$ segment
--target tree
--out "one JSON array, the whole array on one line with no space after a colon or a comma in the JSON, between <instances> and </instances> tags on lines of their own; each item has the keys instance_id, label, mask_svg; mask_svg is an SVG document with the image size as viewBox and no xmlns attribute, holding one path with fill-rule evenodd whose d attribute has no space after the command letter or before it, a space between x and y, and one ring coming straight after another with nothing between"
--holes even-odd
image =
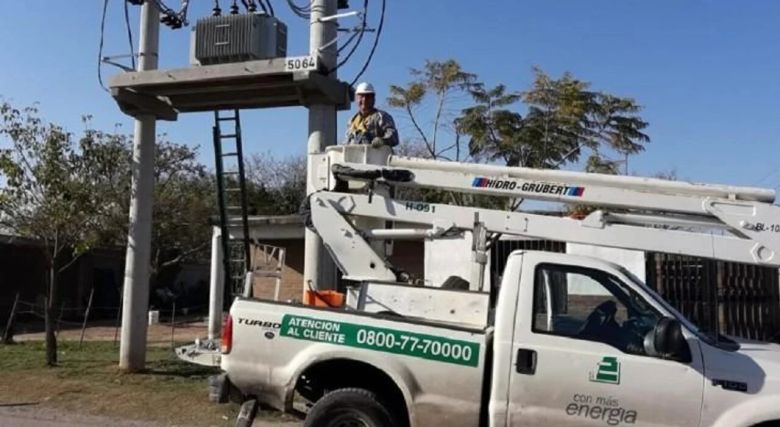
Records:
<instances>
[{"instance_id":1,"label":"tree","mask_svg":"<svg viewBox=\"0 0 780 427\"><path fill-rule=\"evenodd\" d=\"M511 91L503 83L488 89L475 74L465 71L456 60L450 59L443 61L427 61L422 69L411 69L413 80L403 86L391 85L387 104L402 111L412 124L416 135L409 140L421 144L427 157L446 160L502 161L505 165L539 168L557 168L579 161L581 153L587 149L603 163L612 161L604 158L604 152L612 150L625 157L642 151L649 138L643 131L648 124L637 115L642 109L633 99L593 90L590 83L576 78L570 72L554 79L538 67L533 67L534 79L529 90L520 93ZM473 102L463 108L457 116L450 116L453 104L462 104L463 94L469 94ZM423 111L431 109L431 132L424 131ZM523 117L514 107L522 100L528 110ZM461 137L468 137L468 151L461 150ZM454 135L451 141L441 142L445 130Z\"/></svg>"},{"instance_id":2,"label":"tree","mask_svg":"<svg viewBox=\"0 0 780 427\"><path fill-rule=\"evenodd\" d=\"M101 225L98 215L100 205L93 189L84 178L88 171L83 157L75 148L71 135L55 124L43 122L34 106L19 110L4 101L0 106L2 121L0 132L10 143L10 148L0 150L0 176L6 181L0 191L0 225L16 235L35 238L42 242L42 252L47 265L45 317L46 345L46 362L50 367L57 364L57 344L54 332L53 313L57 297L57 284L59 276L95 244Z\"/></svg>"},{"instance_id":3,"label":"tree","mask_svg":"<svg viewBox=\"0 0 780 427\"><path fill-rule=\"evenodd\" d=\"M533 68L534 80L529 90L518 95L507 91L504 85L499 85L492 89L486 89L480 84L474 85L470 91L476 106L463 109L462 114L456 121L460 133L469 137L469 150L474 158L491 161L502 160L506 165L539 168L556 168L578 161L583 150L587 149L591 152L585 170L617 164L603 156L604 150L613 150L625 156L641 152L650 138L641 131L649 125L637 115L641 108L633 99L619 97L608 93L592 91L590 83L577 79L569 73L564 73L559 79L552 78L539 68ZM528 109L524 117L518 112L511 110L510 106L521 100L526 104Z\"/></svg>"},{"instance_id":4,"label":"tree","mask_svg":"<svg viewBox=\"0 0 780 427\"><path fill-rule=\"evenodd\" d=\"M593 109L595 94L589 90L589 83L574 78L570 73L565 73L560 79L552 79L539 68L533 67L534 81L530 89L522 94L522 98L529 110L524 120L523 142L538 146L531 153L533 160L524 166L543 168L557 168L564 164L577 161L583 147L595 148L595 142L590 138L588 114Z\"/></svg>"},{"instance_id":5,"label":"tree","mask_svg":"<svg viewBox=\"0 0 780 427\"><path fill-rule=\"evenodd\" d=\"M255 214L278 215L294 214L298 212L306 196L306 157L302 155L291 156L281 159L275 157L269 152L251 156L246 166L249 193L251 194L251 209Z\"/></svg>"},{"instance_id":6,"label":"tree","mask_svg":"<svg viewBox=\"0 0 780 427\"><path fill-rule=\"evenodd\" d=\"M645 150L642 144L650 141L649 137L641 131L649 125L636 114L642 109L632 98L625 98L602 92L595 92L590 90L591 83L574 78L570 73L564 73L559 79L553 79L536 66L533 70L535 77L532 87L523 94L523 101L529 105L529 111L525 119L525 127L534 129L542 141L540 165L534 167L551 167L556 168L564 164L577 161L583 148L590 148L592 156L602 157L603 149L612 149L625 156Z\"/></svg>"},{"instance_id":7,"label":"tree","mask_svg":"<svg viewBox=\"0 0 780 427\"><path fill-rule=\"evenodd\" d=\"M601 145L606 145L624 156L624 174L628 175L628 156L644 150L643 143L649 142L651 138L642 132L649 124L636 114L642 109L632 98L621 98L607 93L597 93L593 107L589 115L589 119L595 142Z\"/></svg>"},{"instance_id":8,"label":"tree","mask_svg":"<svg viewBox=\"0 0 780 427\"><path fill-rule=\"evenodd\" d=\"M520 94L508 92L504 85L499 85L491 89L485 89L482 84L477 84L469 91L476 105L463 109L460 116L455 121L458 133L471 137L468 143L469 153L474 159L494 161L499 159L508 165L525 165L529 152L528 147L520 143L520 137L523 131L523 120L520 114L508 109L509 106L517 102L520 98Z\"/></svg>"},{"instance_id":9,"label":"tree","mask_svg":"<svg viewBox=\"0 0 780 427\"><path fill-rule=\"evenodd\" d=\"M213 175L197 159L198 149L171 142L163 135L158 138L155 148L155 176L151 255L150 264L150 287L171 286L183 263L203 258L210 243L211 228L209 219L216 211L216 187ZM105 246L125 247L127 238L131 177L132 143L130 136L87 128L80 144L83 159L88 168L86 176L100 201L100 217L103 224L100 243Z\"/></svg>"},{"instance_id":10,"label":"tree","mask_svg":"<svg viewBox=\"0 0 780 427\"><path fill-rule=\"evenodd\" d=\"M154 223L152 230L151 283L172 284L183 263L206 258L210 245L212 230L209 218L216 212L216 186L214 176L208 172L207 168L197 160L198 152L196 148L174 143L163 138L157 143L155 177L155 202L153 215Z\"/></svg>"},{"instance_id":11,"label":"tree","mask_svg":"<svg viewBox=\"0 0 780 427\"><path fill-rule=\"evenodd\" d=\"M450 59L443 61L426 60L423 69L411 68L410 73L413 79L403 86L390 85L390 95L387 100L389 105L402 111L414 128L414 136L403 141L396 151L419 157L444 160L467 161L470 153L463 145L459 128L451 104L461 102L463 98L468 96L471 89L479 85L476 74L465 71L455 59ZM397 193L397 197L421 200L433 203L448 203L489 207L504 207L505 201L499 198L465 194L433 189L413 189L403 188ZM423 121L421 111L429 109L433 110L428 133L423 128L429 124ZM451 140L443 141L444 135L452 135Z\"/></svg>"},{"instance_id":12,"label":"tree","mask_svg":"<svg viewBox=\"0 0 780 427\"><path fill-rule=\"evenodd\" d=\"M415 78L404 86L390 85L390 95L387 100L389 105L402 110L411 122L416 132L416 136L423 144L430 158L460 161L465 159L461 149L460 138L454 125L452 118L448 117L447 104L457 99L459 95L467 94L469 89L476 83L477 75L463 70L459 63L453 59L443 61L436 61L426 60L423 69L411 69L410 73ZM433 115L430 132L426 132L422 129L423 124L420 118L418 110L425 102L430 94L433 98ZM442 147L440 140L441 132L446 129L456 130L455 141Z\"/></svg>"},{"instance_id":13,"label":"tree","mask_svg":"<svg viewBox=\"0 0 780 427\"><path fill-rule=\"evenodd\" d=\"M586 163L585 171L591 173L607 174L612 175L617 175L619 172L619 166L618 162L614 161L607 160L599 156L595 155L590 155Z\"/></svg>"}]
</instances>

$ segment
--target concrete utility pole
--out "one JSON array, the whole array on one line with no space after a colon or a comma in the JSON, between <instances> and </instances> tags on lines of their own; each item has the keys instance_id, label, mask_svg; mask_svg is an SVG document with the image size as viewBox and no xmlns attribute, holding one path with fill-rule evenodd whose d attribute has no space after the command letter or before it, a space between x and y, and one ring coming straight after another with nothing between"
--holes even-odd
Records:
<instances>
[{"instance_id":1,"label":"concrete utility pole","mask_svg":"<svg viewBox=\"0 0 780 427\"><path fill-rule=\"evenodd\" d=\"M221 267L223 266L221 238L221 230L219 226L213 227L211 250L211 256L209 310L208 335L209 341L221 338L221 329L223 317L224 273Z\"/></svg>"},{"instance_id":2,"label":"concrete utility pole","mask_svg":"<svg viewBox=\"0 0 780 427\"><path fill-rule=\"evenodd\" d=\"M329 69L334 69L337 62L337 43L333 43L327 48L320 50L320 48L333 40L337 37L337 20L320 22L320 18L335 15L337 11L337 0L313 0L311 4L310 25L310 55L319 57L320 64ZM325 147L337 144L336 135L336 105L313 105L309 107L309 127L308 154L315 154L323 152ZM332 263L328 256L322 257L325 251L320 238L313 232L306 228L305 235L304 283L304 290L308 288L308 282L316 289L323 285L335 285L332 283L325 283L332 275ZM307 195L314 191L312 179L312 167L310 157L307 164ZM332 72L331 77L336 78L336 72Z\"/></svg>"},{"instance_id":3,"label":"concrete utility pole","mask_svg":"<svg viewBox=\"0 0 780 427\"><path fill-rule=\"evenodd\" d=\"M129 372L136 372L145 368L147 327L146 314L148 310L149 290L149 273L154 177L154 159L156 128L156 118L152 115L145 115L136 118L134 132L131 199L129 214L129 228L123 291L122 324L119 368ZM152 70L158 67L159 28L159 11L154 1L145 1L142 6L138 71Z\"/></svg>"}]
</instances>

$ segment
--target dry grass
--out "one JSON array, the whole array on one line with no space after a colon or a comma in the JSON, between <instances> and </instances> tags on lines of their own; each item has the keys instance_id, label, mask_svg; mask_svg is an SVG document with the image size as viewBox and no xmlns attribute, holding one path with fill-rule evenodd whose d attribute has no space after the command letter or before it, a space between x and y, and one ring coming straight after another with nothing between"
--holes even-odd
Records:
<instances>
[{"instance_id":1,"label":"dry grass","mask_svg":"<svg viewBox=\"0 0 780 427\"><path fill-rule=\"evenodd\" d=\"M42 342L31 341L18 344L0 346L0 404L38 403L42 405L85 414L110 416L128 419L156 421L171 425L208 426L232 426L239 407L234 404L219 405L208 401L207 378L219 371L215 368L207 368L179 361L167 346L150 346L147 355L147 371L140 374L125 374L118 370L118 349L110 342L87 342L78 350L78 342L60 341L59 346L59 367L51 368L44 367L44 346ZM278 413L260 412L257 417L265 420L282 419Z\"/></svg>"}]
</instances>

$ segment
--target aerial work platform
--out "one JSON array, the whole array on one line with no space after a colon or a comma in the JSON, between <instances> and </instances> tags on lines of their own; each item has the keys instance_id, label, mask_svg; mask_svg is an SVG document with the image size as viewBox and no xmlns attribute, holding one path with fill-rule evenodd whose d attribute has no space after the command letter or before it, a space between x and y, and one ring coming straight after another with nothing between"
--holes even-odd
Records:
<instances>
[{"instance_id":1,"label":"aerial work platform","mask_svg":"<svg viewBox=\"0 0 780 427\"><path fill-rule=\"evenodd\" d=\"M112 77L109 84L112 95L123 112L134 117L150 114L161 120L176 120L178 113L235 109L264 108L321 104L336 105L339 110L348 109L351 101L351 89L349 84L327 76L320 72L316 57L287 57L226 64L207 65L176 69L125 72Z\"/></svg>"}]
</instances>

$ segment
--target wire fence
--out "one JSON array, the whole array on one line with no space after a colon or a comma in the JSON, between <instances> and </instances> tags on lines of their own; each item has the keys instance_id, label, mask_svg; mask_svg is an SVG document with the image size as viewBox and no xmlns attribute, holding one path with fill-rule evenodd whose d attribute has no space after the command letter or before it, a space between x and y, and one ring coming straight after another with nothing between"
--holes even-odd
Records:
<instances>
[{"instance_id":1,"label":"wire fence","mask_svg":"<svg viewBox=\"0 0 780 427\"><path fill-rule=\"evenodd\" d=\"M64 302L50 308L49 313L52 317L53 328L58 339L67 330L66 340L77 338L72 334L78 330L79 347L85 341L88 329L101 328L97 335L86 340L107 340L111 337L117 346L121 328L122 306L92 306L94 293L90 293L89 304L84 307L67 306ZM182 306L172 302L170 306L150 309L147 343L170 343L172 349L181 338L177 338L177 329L189 331L192 324L199 324L205 320L202 313L208 309L208 304L186 305ZM22 300L18 293L10 308L2 311L9 313L2 330L2 343L12 343L15 336L27 339L38 339L38 334L45 333L46 311L46 302L33 302ZM111 317L98 319L94 318L94 312L112 313ZM164 333L163 328L170 328L170 334ZM198 336L192 336L185 339L193 339ZM9 303L3 305L9 308ZM113 336L109 335L113 329Z\"/></svg>"}]
</instances>

